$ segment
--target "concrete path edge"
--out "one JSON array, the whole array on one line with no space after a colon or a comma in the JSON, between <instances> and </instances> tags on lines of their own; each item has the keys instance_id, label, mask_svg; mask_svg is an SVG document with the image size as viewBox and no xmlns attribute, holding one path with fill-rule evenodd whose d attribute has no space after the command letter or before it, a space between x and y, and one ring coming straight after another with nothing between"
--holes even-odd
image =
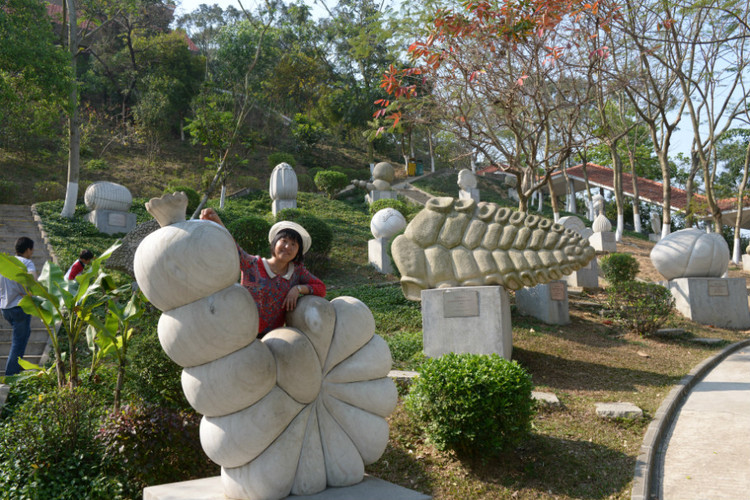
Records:
<instances>
[{"instance_id":1,"label":"concrete path edge","mask_svg":"<svg viewBox=\"0 0 750 500\"><path fill-rule=\"evenodd\" d=\"M631 491L631 500L652 500L652 491L656 485L655 476L658 469L657 457L664 438L669 429L676 412L694 386L712 369L727 357L737 351L750 345L750 338L730 345L718 353L708 358L696 366L674 386L662 402L647 430L640 448L635 467L633 485Z\"/></svg>"}]
</instances>

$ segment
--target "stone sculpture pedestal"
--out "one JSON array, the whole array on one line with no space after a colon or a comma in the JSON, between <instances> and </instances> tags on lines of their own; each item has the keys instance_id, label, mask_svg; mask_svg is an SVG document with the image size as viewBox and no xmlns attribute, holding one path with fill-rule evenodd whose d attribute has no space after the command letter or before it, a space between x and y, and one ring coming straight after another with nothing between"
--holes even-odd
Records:
<instances>
[{"instance_id":1,"label":"stone sculpture pedestal","mask_svg":"<svg viewBox=\"0 0 750 500\"><path fill-rule=\"evenodd\" d=\"M742 254L742 267L744 271L750 272L750 255L746 254Z\"/></svg>"},{"instance_id":2,"label":"stone sculpture pedestal","mask_svg":"<svg viewBox=\"0 0 750 500\"><path fill-rule=\"evenodd\" d=\"M431 500L430 496L366 475L363 481L354 486L338 488L329 488L318 494L285 497L290 500L349 500L353 499L362 500ZM224 494L220 476L149 487L143 490L143 500L228 500Z\"/></svg>"},{"instance_id":3,"label":"stone sculpture pedestal","mask_svg":"<svg viewBox=\"0 0 750 500\"><path fill-rule=\"evenodd\" d=\"M388 238L376 238L368 241L368 249L369 263L375 267L380 272L384 274L389 274L393 272L393 270L387 250L388 246Z\"/></svg>"},{"instance_id":4,"label":"stone sculpture pedestal","mask_svg":"<svg viewBox=\"0 0 750 500\"><path fill-rule=\"evenodd\" d=\"M127 233L136 227L136 215L132 213L123 211L115 210L98 209L90 212L86 215L87 220L95 225L100 232L108 234L123 233Z\"/></svg>"},{"instance_id":5,"label":"stone sculpture pedestal","mask_svg":"<svg viewBox=\"0 0 750 500\"><path fill-rule=\"evenodd\" d=\"M653 233L651 233L648 235L649 241L654 242L659 242L661 238L661 234Z\"/></svg>"},{"instance_id":6,"label":"stone sculpture pedestal","mask_svg":"<svg viewBox=\"0 0 750 500\"><path fill-rule=\"evenodd\" d=\"M389 191L373 190L368 193L365 197L368 204L371 204L381 199L397 199L397 193L394 191Z\"/></svg>"},{"instance_id":7,"label":"stone sculpture pedestal","mask_svg":"<svg viewBox=\"0 0 750 500\"><path fill-rule=\"evenodd\" d=\"M581 288L585 290L599 289L599 284L598 280L599 276L599 268L598 261L595 257L587 265L565 277L562 279L567 283L568 287L575 288Z\"/></svg>"},{"instance_id":8,"label":"stone sculpture pedestal","mask_svg":"<svg viewBox=\"0 0 750 500\"><path fill-rule=\"evenodd\" d=\"M560 280L545 284L541 284L533 287L526 287L515 291L516 305L521 314L534 317L545 323L563 325L570 323L569 312L569 304L567 290L567 282Z\"/></svg>"},{"instance_id":9,"label":"stone sculpture pedestal","mask_svg":"<svg viewBox=\"0 0 750 500\"><path fill-rule=\"evenodd\" d=\"M617 250L614 231L604 231L602 232L594 232L589 238L589 242L594 249L599 253L607 253L616 252Z\"/></svg>"},{"instance_id":10,"label":"stone sculpture pedestal","mask_svg":"<svg viewBox=\"0 0 750 500\"><path fill-rule=\"evenodd\" d=\"M297 209L297 200L295 199L290 200L286 199L281 199L277 200L272 200L272 212L274 216L278 214L281 210L288 209Z\"/></svg>"},{"instance_id":11,"label":"stone sculpture pedestal","mask_svg":"<svg viewBox=\"0 0 750 500\"><path fill-rule=\"evenodd\" d=\"M748 306L746 283L745 278L679 278L666 282L675 300L675 307L684 316L697 323L732 329L750 329L750 310Z\"/></svg>"},{"instance_id":12,"label":"stone sculpture pedestal","mask_svg":"<svg viewBox=\"0 0 750 500\"><path fill-rule=\"evenodd\" d=\"M480 194L478 188L472 188L468 189L459 189L459 199L463 200L464 199L473 199L476 203L480 203Z\"/></svg>"},{"instance_id":13,"label":"stone sculpture pedestal","mask_svg":"<svg viewBox=\"0 0 750 500\"><path fill-rule=\"evenodd\" d=\"M512 350L512 331L509 296L505 288L497 286L474 286L421 290L424 355L434 358L450 352L460 353L489 354L495 353L510 361Z\"/></svg>"}]
</instances>

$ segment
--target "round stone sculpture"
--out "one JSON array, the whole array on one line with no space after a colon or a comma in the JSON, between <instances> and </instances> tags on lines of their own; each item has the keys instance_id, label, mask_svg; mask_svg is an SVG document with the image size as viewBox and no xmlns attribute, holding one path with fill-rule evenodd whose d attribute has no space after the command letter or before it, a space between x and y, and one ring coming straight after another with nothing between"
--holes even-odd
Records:
<instances>
[{"instance_id":1,"label":"round stone sculpture","mask_svg":"<svg viewBox=\"0 0 750 500\"><path fill-rule=\"evenodd\" d=\"M390 238L403 230L406 226L406 221L403 215L397 210L393 208L386 208L377 212L372 218L370 227L372 233L375 238Z\"/></svg>"},{"instance_id":2,"label":"round stone sculpture","mask_svg":"<svg viewBox=\"0 0 750 500\"><path fill-rule=\"evenodd\" d=\"M373 169L373 179L385 181L389 184L394 180L395 176L395 171L393 167L390 163L386 162L378 162Z\"/></svg>"},{"instance_id":3,"label":"round stone sculpture","mask_svg":"<svg viewBox=\"0 0 750 500\"><path fill-rule=\"evenodd\" d=\"M269 193L272 200L296 200L298 189L298 184L297 177L292 167L287 163L284 162L277 165L272 172L269 184Z\"/></svg>"},{"instance_id":4,"label":"round stone sculpture","mask_svg":"<svg viewBox=\"0 0 750 500\"><path fill-rule=\"evenodd\" d=\"M84 199L85 205L89 211L102 210L129 211L132 203L132 195L126 187L116 183L105 181L100 181L92 184L87 188L84 194Z\"/></svg>"},{"instance_id":5,"label":"round stone sculpture","mask_svg":"<svg viewBox=\"0 0 750 500\"><path fill-rule=\"evenodd\" d=\"M421 300L421 289L463 286L498 285L514 290L555 280L584 266L595 256L595 249L577 233L538 215L518 212L487 202L477 203L470 199L457 200L449 197L431 198L407 226L405 232L395 238L391 247L393 258L401 274L401 284L406 299Z\"/></svg>"},{"instance_id":6,"label":"round stone sculpture","mask_svg":"<svg viewBox=\"0 0 750 500\"><path fill-rule=\"evenodd\" d=\"M592 224L592 229L594 233L608 232L612 230L612 225L610 221L601 213L596 216Z\"/></svg>"},{"instance_id":7,"label":"round stone sculpture","mask_svg":"<svg viewBox=\"0 0 750 500\"><path fill-rule=\"evenodd\" d=\"M168 356L183 367L182 384L187 400L203 417L200 428L201 445L208 456L222 467L221 477L225 496L237 500L277 500L292 495L312 495L330 486L350 486L363 480L365 466L377 460L385 450L389 434L386 418L396 406L398 395L393 381L388 376L392 360L386 342L375 333L375 320L366 305L353 297L339 297L329 302L317 296L304 296L287 316L286 327L274 330L257 340L258 311L250 293L236 282L238 270L236 246L218 233L227 230L208 221L182 221L161 204L172 205L174 200L151 200L146 207L166 225L148 237L156 241L137 249L135 266L138 282L148 299L163 311L158 328L159 339ZM208 257L216 267L201 266L200 247L202 239L218 240ZM175 268L177 282L168 280L162 268L174 261L190 261ZM235 280L227 284L222 277L232 274ZM194 300L194 287L203 296ZM183 220L187 199L181 208Z\"/></svg>"},{"instance_id":8,"label":"round stone sculpture","mask_svg":"<svg viewBox=\"0 0 750 500\"><path fill-rule=\"evenodd\" d=\"M660 240L652 249L650 257L656 269L668 280L687 277L721 277L727 270L730 257L728 245L721 235L714 233L707 233L701 230L693 228L688 228L670 234Z\"/></svg>"},{"instance_id":9,"label":"round stone sculpture","mask_svg":"<svg viewBox=\"0 0 750 500\"><path fill-rule=\"evenodd\" d=\"M575 216L566 216L559 219L557 223L561 225L567 229L571 229L581 235L583 239L587 239L593 233L592 229L586 226L580 218Z\"/></svg>"},{"instance_id":10,"label":"round stone sculpture","mask_svg":"<svg viewBox=\"0 0 750 500\"><path fill-rule=\"evenodd\" d=\"M459 171L457 183L459 187L464 190L469 190L477 187L477 180L475 174L471 170L467 169L463 169Z\"/></svg>"}]
</instances>

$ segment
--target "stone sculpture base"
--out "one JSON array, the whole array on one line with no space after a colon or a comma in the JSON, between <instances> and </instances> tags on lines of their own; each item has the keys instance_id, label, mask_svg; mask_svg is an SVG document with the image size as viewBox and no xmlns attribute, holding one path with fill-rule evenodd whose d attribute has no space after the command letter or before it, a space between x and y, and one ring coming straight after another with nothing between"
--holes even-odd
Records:
<instances>
[{"instance_id":1,"label":"stone sculpture base","mask_svg":"<svg viewBox=\"0 0 750 500\"><path fill-rule=\"evenodd\" d=\"M582 268L564 277L563 280L567 283L568 287L575 288L581 288L585 290L593 290L599 288L599 269L598 260L595 258Z\"/></svg>"},{"instance_id":2,"label":"stone sculpture base","mask_svg":"<svg viewBox=\"0 0 750 500\"><path fill-rule=\"evenodd\" d=\"M430 496L366 475L363 481L356 485L342 488L329 488L320 493L313 495L293 496L285 497L290 500L395 500L431 500ZM220 476L149 487L143 490L143 500L228 500L224 494Z\"/></svg>"},{"instance_id":3,"label":"stone sculpture base","mask_svg":"<svg viewBox=\"0 0 750 500\"><path fill-rule=\"evenodd\" d=\"M397 199L398 194L394 191L387 191L373 190L368 193L365 197L366 203L371 204L381 199Z\"/></svg>"},{"instance_id":4,"label":"stone sculpture base","mask_svg":"<svg viewBox=\"0 0 750 500\"><path fill-rule=\"evenodd\" d=\"M376 239L372 239L368 241L368 249L369 263L375 267L380 272L384 274L389 274L393 272L393 268L387 251L388 245L388 238L378 238Z\"/></svg>"},{"instance_id":5,"label":"stone sculpture base","mask_svg":"<svg viewBox=\"0 0 750 500\"><path fill-rule=\"evenodd\" d=\"M609 253L617 251L615 236L615 233L611 231L607 231L603 232L594 232L589 238L589 242L598 253Z\"/></svg>"},{"instance_id":6,"label":"stone sculpture base","mask_svg":"<svg viewBox=\"0 0 750 500\"><path fill-rule=\"evenodd\" d=\"M108 234L123 233L127 233L136 227L136 215L129 212L114 210L107 210L101 209L92 211L86 215L86 219L97 227L100 232Z\"/></svg>"},{"instance_id":7,"label":"stone sculpture base","mask_svg":"<svg viewBox=\"0 0 750 500\"><path fill-rule=\"evenodd\" d=\"M693 321L702 324L731 329L750 329L750 310L748 306L746 283L745 278L679 278L666 282L675 300L675 307L684 316Z\"/></svg>"},{"instance_id":8,"label":"stone sculpture base","mask_svg":"<svg viewBox=\"0 0 750 500\"><path fill-rule=\"evenodd\" d=\"M744 271L750 272L750 255L746 254L742 254L742 267Z\"/></svg>"},{"instance_id":9,"label":"stone sculpture base","mask_svg":"<svg viewBox=\"0 0 750 500\"><path fill-rule=\"evenodd\" d=\"M648 235L649 241L654 242L659 242L661 238L661 234L653 233L651 233Z\"/></svg>"},{"instance_id":10,"label":"stone sculpture base","mask_svg":"<svg viewBox=\"0 0 750 500\"><path fill-rule=\"evenodd\" d=\"M472 188L468 190L462 189L459 190L459 199L473 199L476 203L480 203L480 194L478 188Z\"/></svg>"},{"instance_id":11,"label":"stone sculpture base","mask_svg":"<svg viewBox=\"0 0 750 500\"><path fill-rule=\"evenodd\" d=\"M288 209L297 209L297 199L291 200L281 199L279 200L272 200L272 212L275 217L281 210Z\"/></svg>"},{"instance_id":12,"label":"stone sculpture base","mask_svg":"<svg viewBox=\"0 0 750 500\"><path fill-rule=\"evenodd\" d=\"M567 282L560 280L545 284L541 284L533 287L526 287L515 291L516 305L521 314L534 317L545 323L563 325L570 323L569 312L569 306L567 290Z\"/></svg>"},{"instance_id":13,"label":"stone sculpture base","mask_svg":"<svg viewBox=\"0 0 750 500\"><path fill-rule=\"evenodd\" d=\"M461 353L488 354L495 353L510 361L512 350L512 331L509 295L503 287L495 286L473 286L422 290L421 295L422 307L424 355L434 358L450 352Z\"/></svg>"}]
</instances>

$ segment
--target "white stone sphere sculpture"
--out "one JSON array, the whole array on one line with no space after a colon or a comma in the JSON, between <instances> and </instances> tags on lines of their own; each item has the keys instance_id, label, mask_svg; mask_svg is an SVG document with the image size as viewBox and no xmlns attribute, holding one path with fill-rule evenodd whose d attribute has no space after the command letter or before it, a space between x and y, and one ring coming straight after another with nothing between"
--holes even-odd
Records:
<instances>
[{"instance_id":1,"label":"white stone sphere sculpture","mask_svg":"<svg viewBox=\"0 0 750 500\"><path fill-rule=\"evenodd\" d=\"M727 270L730 257L728 245L721 235L714 233L706 233L700 229L690 228L674 232L661 239L652 249L650 257L656 269L668 280L687 277L721 277Z\"/></svg>"},{"instance_id":2,"label":"white stone sphere sculpture","mask_svg":"<svg viewBox=\"0 0 750 500\"><path fill-rule=\"evenodd\" d=\"M386 162L377 163L373 169L373 179L385 181L389 184L394 180L395 176L395 171L393 167L390 163Z\"/></svg>"},{"instance_id":3,"label":"white stone sphere sculpture","mask_svg":"<svg viewBox=\"0 0 750 500\"><path fill-rule=\"evenodd\" d=\"M284 162L279 164L273 169L269 183L269 194L272 200L296 200L298 189L298 182L297 177L292 167L287 163Z\"/></svg>"},{"instance_id":4,"label":"white stone sphere sculpture","mask_svg":"<svg viewBox=\"0 0 750 500\"><path fill-rule=\"evenodd\" d=\"M403 215L397 210L393 208L385 208L378 211L372 218L370 227L372 233L375 238L386 238L388 239L405 229L406 225L406 221Z\"/></svg>"},{"instance_id":5,"label":"white stone sphere sculpture","mask_svg":"<svg viewBox=\"0 0 750 500\"><path fill-rule=\"evenodd\" d=\"M132 195L126 187L116 183L105 181L100 181L92 184L87 188L84 194L84 199L85 205L89 211L98 210L104 210L127 211L130 209L132 202Z\"/></svg>"},{"instance_id":6,"label":"white stone sphere sculpture","mask_svg":"<svg viewBox=\"0 0 750 500\"><path fill-rule=\"evenodd\" d=\"M239 267L236 248L227 230L211 221L183 220L187 200L182 192L149 201L147 208L163 226L144 240L135 255L136 279L147 298L163 311L158 328L159 339L168 356L183 367L182 384L187 400L203 417L200 428L201 445L208 456L222 467L221 477L226 498L249 500L277 500L292 495L312 495L330 486L350 486L363 480L365 466L377 460L385 450L389 434L386 418L394 409L398 398L394 382L387 376L392 364L387 343L375 333L374 316L363 302L350 297L339 297L329 302L317 296L304 296L287 316L287 325L257 339L258 311L250 293L236 282ZM209 249L202 247L204 240L216 240ZM173 208L181 209L181 216L175 215Z\"/></svg>"},{"instance_id":7,"label":"white stone sphere sculpture","mask_svg":"<svg viewBox=\"0 0 750 500\"><path fill-rule=\"evenodd\" d=\"M469 190L477 187L477 180L475 174L471 170L467 169L463 169L459 171L457 183L460 189Z\"/></svg>"}]
</instances>

